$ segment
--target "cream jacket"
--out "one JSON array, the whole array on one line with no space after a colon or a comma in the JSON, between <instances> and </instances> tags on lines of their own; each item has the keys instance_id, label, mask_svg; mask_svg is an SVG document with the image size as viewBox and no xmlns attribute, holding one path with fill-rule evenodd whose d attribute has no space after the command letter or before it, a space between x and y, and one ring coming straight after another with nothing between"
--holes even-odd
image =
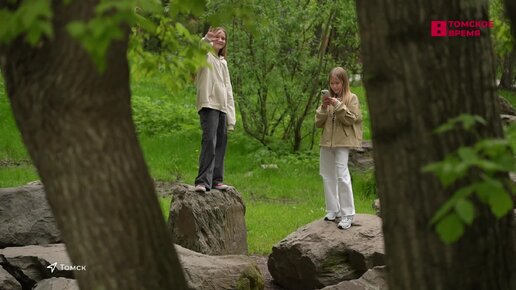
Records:
<instances>
[{"instance_id":1,"label":"cream jacket","mask_svg":"<svg viewBox=\"0 0 516 290\"><path fill-rule=\"evenodd\" d=\"M316 127L323 128L320 141L320 146L325 147L347 147L351 148L356 147L361 147L362 139L362 118L358 98L355 94L351 94L351 98L348 104L340 101L335 107L330 105L326 109L322 109L322 105L316 110L315 121Z\"/></svg>"},{"instance_id":2,"label":"cream jacket","mask_svg":"<svg viewBox=\"0 0 516 290\"><path fill-rule=\"evenodd\" d=\"M203 108L209 108L221 111L227 114L227 120L228 130L233 130L236 122L235 113L235 108L232 87L226 60L220 56L220 58L210 51L207 55L207 59L209 66L201 69L197 75L196 79L197 93L196 107L199 112Z\"/></svg>"}]
</instances>

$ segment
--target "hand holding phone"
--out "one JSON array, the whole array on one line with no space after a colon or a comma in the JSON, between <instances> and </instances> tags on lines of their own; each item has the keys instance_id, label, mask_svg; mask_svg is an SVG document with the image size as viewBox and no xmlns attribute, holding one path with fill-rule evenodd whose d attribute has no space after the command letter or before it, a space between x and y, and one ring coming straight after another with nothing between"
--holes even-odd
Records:
<instances>
[{"instance_id":1,"label":"hand holding phone","mask_svg":"<svg viewBox=\"0 0 516 290\"><path fill-rule=\"evenodd\" d=\"M325 107L329 105L330 105L330 99L331 99L329 91L325 89L321 90L322 99L323 103L323 107Z\"/></svg>"}]
</instances>

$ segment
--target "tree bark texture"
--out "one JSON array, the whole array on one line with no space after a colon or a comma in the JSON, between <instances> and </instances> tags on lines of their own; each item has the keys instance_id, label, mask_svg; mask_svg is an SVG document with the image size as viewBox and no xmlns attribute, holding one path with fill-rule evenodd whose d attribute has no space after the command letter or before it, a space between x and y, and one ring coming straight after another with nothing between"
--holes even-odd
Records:
<instances>
[{"instance_id":1,"label":"tree bark texture","mask_svg":"<svg viewBox=\"0 0 516 290\"><path fill-rule=\"evenodd\" d=\"M434 174L422 173L421 168L444 157L462 146L471 145L480 138L501 137L502 131L495 94L495 78L492 49L488 30L482 30L480 37L430 37L431 20L488 20L487 1L447 0L424 1L420 0L357 0L365 85L371 119L377 184L381 202L387 260L389 289L404 290L445 290L454 289L499 290L516 289L515 273L516 243L513 233L512 213L498 220L485 207L477 205L476 216L472 226L467 226L465 233L459 241L449 246L443 243L428 222L456 188L444 189ZM477 126L474 134L462 131L438 134L432 132L436 127L463 113L481 116L487 120L488 126Z\"/></svg>"},{"instance_id":2,"label":"tree bark texture","mask_svg":"<svg viewBox=\"0 0 516 290\"><path fill-rule=\"evenodd\" d=\"M500 81L499 88L504 89L513 89L514 75L514 70L516 63L516 52L514 49L510 52L509 52L503 60L502 71L502 75Z\"/></svg>"},{"instance_id":3,"label":"tree bark texture","mask_svg":"<svg viewBox=\"0 0 516 290\"><path fill-rule=\"evenodd\" d=\"M77 271L76 275L81 289L187 289L183 272L159 207L152 180L147 169L131 117L128 61L126 55L130 27L124 27L124 40L113 42L108 50L106 72L100 74L88 54L65 30L65 25L71 21L90 19L98 2L90 0L72 1L68 6L57 0L52 2L54 38L41 40L35 47L28 46L21 38L0 47L0 62L13 112L24 142L44 184L48 199L72 261L76 265L86 266L86 271Z\"/></svg>"},{"instance_id":4,"label":"tree bark texture","mask_svg":"<svg viewBox=\"0 0 516 290\"><path fill-rule=\"evenodd\" d=\"M513 38L514 39L516 40L516 1L512 0L506 0L504 1L505 3L506 13L508 17L511 22L511 30Z\"/></svg>"}]
</instances>

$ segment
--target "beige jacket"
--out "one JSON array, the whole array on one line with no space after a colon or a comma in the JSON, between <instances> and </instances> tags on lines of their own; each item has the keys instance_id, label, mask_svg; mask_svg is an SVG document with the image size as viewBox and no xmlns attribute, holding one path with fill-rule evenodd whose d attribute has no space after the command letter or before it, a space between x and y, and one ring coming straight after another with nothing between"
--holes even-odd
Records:
<instances>
[{"instance_id":1,"label":"beige jacket","mask_svg":"<svg viewBox=\"0 0 516 290\"><path fill-rule=\"evenodd\" d=\"M320 146L325 147L361 147L362 139L362 118L358 98L355 94L351 94L351 98L348 104L340 102L334 107L330 105L324 110L321 105L316 111L315 120L316 127L324 129L321 135Z\"/></svg>"},{"instance_id":2,"label":"beige jacket","mask_svg":"<svg viewBox=\"0 0 516 290\"><path fill-rule=\"evenodd\" d=\"M197 93L196 107L199 112L203 108L209 108L221 111L227 114L227 120L228 130L233 130L236 122L235 112L235 108L231 83L226 60L220 56L220 58L213 53L209 52L207 55L207 59L209 66L201 69L197 75L196 79Z\"/></svg>"}]
</instances>

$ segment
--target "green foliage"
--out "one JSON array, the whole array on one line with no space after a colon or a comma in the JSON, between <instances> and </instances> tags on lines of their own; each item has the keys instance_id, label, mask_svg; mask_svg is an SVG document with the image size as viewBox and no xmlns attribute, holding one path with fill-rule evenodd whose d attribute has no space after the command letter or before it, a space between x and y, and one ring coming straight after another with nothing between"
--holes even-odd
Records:
<instances>
[{"instance_id":1,"label":"green foliage","mask_svg":"<svg viewBox=\"0 0 516 290\"><path fill-rule=\"evenodd\" d=\"M462 126L465 130L470 130L478 123L485 125L486 123L485 119L479 116L472 115L466 114L462 114L457 117L453 118L452 118L442 125L433 131L436 133L440 134L451 130L458 126Z\"/></svg>"},{"instance_id":2,"label":"green foliage","mask_svg":"<svg viewBox=\"0 0 516 290\"><path fill-rule=\"evenodd\" d=\"M497 93L504 97L513 107L516 107L516 92L508 90L498 90L498 92Z\"/></svg>"},{"instance_id":3,"label":"green foliage","mask_svg":"<svg viewBox=\"0 0 516 290\"><path fill-rule=\"evenodd\" d=\"M50 0L23 0L15 10L7 9L0 9L0 43L9 43L19 36L24 35L25 41L34 46L39 41L41 37L53 37L53 32L51 23L52 13Z\"/></svg>"},{"instance_id":4,"label":"green foliage","mask_svg":"<svg viewBox=\"0 0 516 290\"><path fill-rule=\"evenodd\" d=\"M330 1L306 1L300 4L299 1L288 0L280 3L273 1L249 1L249 6L256 16L257 25L254 30L247 27L238 19L233 20L228 27L230 40L229 45L229 61L235 95L245 131L251 136L274 150L280 150L285 146L291 151L302 150L313 146L316 132L313 120L314 113L319 101L319 90L328 86L327 74L332 66L343 66L357 73L358 32L353 2L348 0ZM220 6L234 1L220 1Z\"/></svg>"},{"instance_id":5,"label":"green foliage","mask_svg":"<svg viewBox=\"0 0 516 290\"><path fill-rule=\"evenodd\" d=\"M495 50L497 56L504 57L513 49L514 41L512 38L512 35L510 31L510 23L505 14L505 8L503 0L491 0L489 6L489 18L494 21L494 26L491 35Z\"/></svg>"},{"instance_id":6,"label":"green foliage","mask_svg":"<svg viewBox=\"0 0 516 290\"><path fill-rule=\"evenodd\" d=\"M159 18L155 33L150 33L134 28L133 30L129 55L131 62L131 72L136 78L160 76L166 80L171 90L180 90L192 84L194 74L202 65L206 65L206 56L207 48L200 45L200 37L191 34L181 23L175 22L165 17L157 17ZM151 36L155 37L159 43L159 51L149 51L145 49L145 41Z\"/></svg>"},{"instance_id":7,"label":"green foliage","mask_svg":"<svg viewBox=\"0 0 516 290\"><path fill-rule=\"evenodd\" d=\"M442 240L446 243L451 243L459 239L463 235L464 231L464 226L462 222L455 213L450 213L440 220L436 227L436 229L440 236Z\"/></svg>"},{"instance_id":8,"label":"green foliage","mask_svg":"<svg viewBox=\"0 0 516 290\"><path fill-rule=\"evenodd\" d=\"M195 113L196 111L194 106L184 106L168 102L166 97L141 96L135 95L133 98L133 119L140 134L152 135L165 134L175 131L189 130L198 127L198 117Z\"/></svg>"},{"instance_id":9,"label":"green foliage","mask_svg":"<svg viewBox=\"0 0 516 290\"><path fill-rule=\"evenodd\" d=\"M516 164L514 160L514 152L516 152L516 126L512 125L507 128L505 139L482 139L472 146L459 148L456 152L449 154L441 161L429 164L423 168L423 172L431 172L435 174L443 185L447 187L458 184L469 175L479 176L479 180L461 187L453 193L452 197L436 212L430 223L437 225L436 229L442 240L447 243L452 243L459 239L464 231L465 225L471 225L475 216L475 209L473 201L473 197L488 205L495 216L499 218L507 214L513 207L511 195L515 193L514 185L506 180L508 173L516 171ZM482 117L464 114L452 119L434 131L440 134L452 130L460 125L466 130L471 130L475 124L479 123L485 125L485 121Z\"/></svg>"},{"instance_id":10,"label":"green foliage","mask_svg":"<svg viewBox=\"0 0 516 290\"><path fill-rule=\"evenodd\" d=\"M170 1L168 9L169 13L172 18L176 18L180 13L187 14L192 14L198 16L202 14L205 10L208 1L202 0L176 1Z\"/></svg>"},{"instance_id":11,"label":"green foliage","mask_svg":"<svg viewBox=\"0 0 516 290\"><path fill-rule=\"evenodd\" d=\"M163 215L165 219L165 221L168 221L168 219L170 211L170 207L172 199L172 197L171 196L167 196L165 197L158 197L159 204Z\"/></svg>"},{"instance_id":12,"label":"green foliage","mask_svg":"<svg viewBox=\"0 0 516 290\"><path fill-rule=\"evenodd\" d=\"M135 19L133 11L134 7L134 1L106 0L102 0L95 8L95 16L87 22L75 21L67 24L67 29L71 36L76 38L90 55L101 73L106 69L105 56L110 44L115 40L120 40L123 36L122 24L127 23L132 24Z\"/></svg>"},{"instance_id":13,"label":"green foliage","mask_svg":"<svg viewBox=\"0 0 516 290\"><path fill-rule=\"evenodd\" d=\"M15 161L26 160L29 158L21 138L20 133L15 123L13 115L9 107L9 102L5 90L4 83L0 75L0 148L0 160L10 160Z\"/></svg>"},{"instance_id":14,"label":"green foliage","mask_svg":"<svg viewBox=\"0 0 516 290\"><path fill-rule=\"evenodd\" d=\"M258 33L258 27L264 24L262 16L256 14L256 9L259 7L264 5L263 1L247 0L234 1L222 0L209 0L206 4L205 10L201 18L203 19L212 26L228 26L232 26L237 23L243 28L252 33Z\"/></svg>"}]
</instances>

